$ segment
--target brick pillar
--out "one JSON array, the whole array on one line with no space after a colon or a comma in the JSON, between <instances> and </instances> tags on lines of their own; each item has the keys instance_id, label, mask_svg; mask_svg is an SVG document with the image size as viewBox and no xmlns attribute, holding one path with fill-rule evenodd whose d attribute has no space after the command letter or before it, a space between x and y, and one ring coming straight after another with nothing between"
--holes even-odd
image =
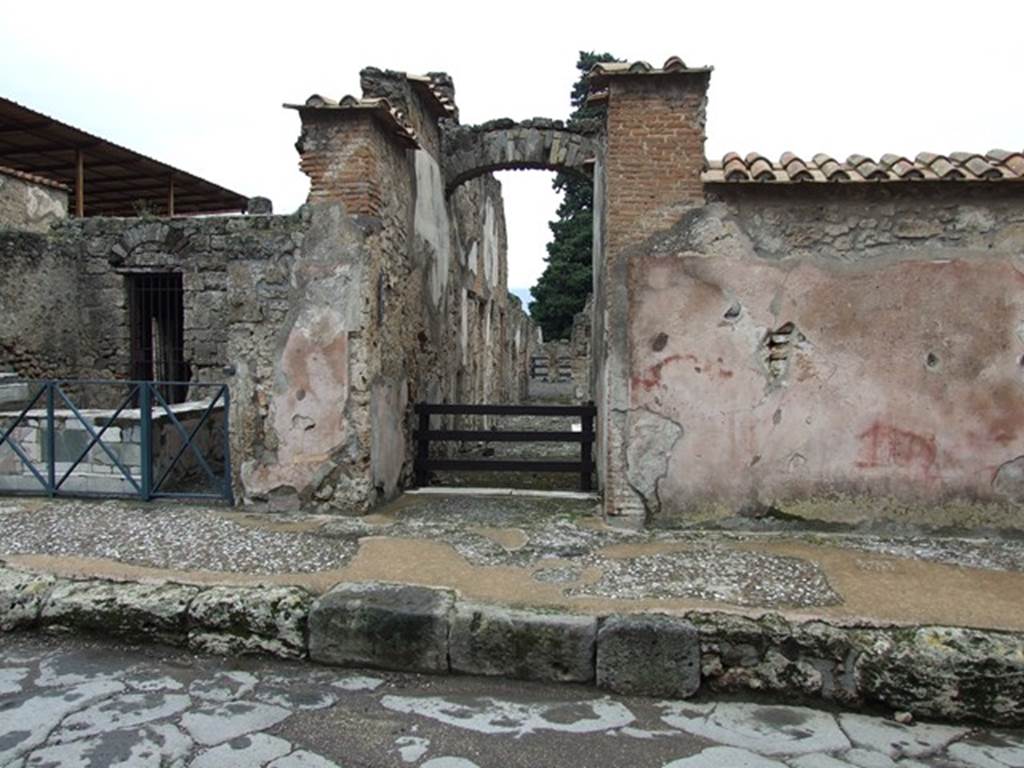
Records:
<instances>
[{"instance_id":1,"label":"brick pillar","mask_svg":"<svg viewBox=\"0 0 1024 768\"><path fill-rule=\"evenodd\" d=\"M685 209L705 202L700 176L705 164L704 148L706 104L710 70L702 69L655 74L608 76L607 141L606 175L608 249L613 259L618 251L674 224Z\"/></svg>"},{"instance_id":2,"label":"brick pillar","mask_svg":"<svg viewBox=\"0 0 1024 768\"><path fill-rule=\"evenodd\" d=\"M311 180L307 203L341 202L349 214L380 216L384 205L382 184L387 172L385 168L386 153L390 151L384 131L369 111L312 109L301 109L302 131L296 147L300 154L300 168Z\"/></svg>"},{"instance_id":3,"label":"brick pillar","mask_svg":"<svg viewBox=\"0 0 1024 768\"><path fill-rule=\"evenodd\" d=\"M630 348L631 292L630 255L639 252L647 238L674 225L686 210L705 202L701 173L704 168L705 118L710 69L688 70L677 66L673 71L615 72L592 80L593 86L607 89L606 140L602 171L604 216L602 253L594 256L600 260L599 279L604 285L595 292L604 298L603 346L604 360L603 381L595 383L599 392L603 434L600 446L606 516L634 527L642 524L646 511L642 500L629 484L627 458L630 430Z\"/></svg>"}]
</instances>

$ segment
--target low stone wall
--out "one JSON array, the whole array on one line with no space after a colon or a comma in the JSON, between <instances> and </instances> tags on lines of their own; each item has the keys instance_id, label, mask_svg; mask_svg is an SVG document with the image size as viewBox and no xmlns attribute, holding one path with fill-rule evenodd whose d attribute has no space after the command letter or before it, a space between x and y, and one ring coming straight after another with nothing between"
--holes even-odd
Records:
<instances>
[{"instance_id":1,"label":"low stone wall","mask_svg":"<svg viewBox=\"0 0 1024 768\"><path fill-rule=\"evenodd\" d=\"M76 581L0 568L0 632L29 629L92 631L109 636L158 641L218 654L263 653L336 665L434 673L464 673L556 682L590 683L620 694L684 698L703 690L805 702L829 702L850 709L888 708L918 717L1019 726L1024 723L1024 641L1022 634L949 627L843 626L819 620L791 622L775 614L748 617L720 612L689 612L681 616L654 614L590 616L464 602L450 590L381 583L339 584L318 599L298 587L203 587L173 583L145 584L92 579Z\"/></svg>"},{"instance_id":2,"label":"low stone wall","mask_svg":"<svg viewBox=\"0 0 1024 768\"><path fill-rule=\"evenodd\" d=\"M114 457L138 483L141 477L143 461L141 415L140 409L125 409L104 432L101 438L109 453L98 444L93 446L79 464L73 465L92 439L83 422L70 410L55 410L54 415L54 467L57 480L74 467L73 471L61 487L62 491L102 494L135 494L135 489L114 461ZM193 484L208 492L209 480L188 449L174 462L184 441L177 427L162 407L153 409L151 442L153 462L152 475L155 483L170 468L159 489L163 491L178 490ZM49 460L47 415L45 410L32 409L12 432L11 437L45 478ZM216 475L222 474L224 467L223 437L224 408L218 404L192 439L192 443ZM10 446L5 443L0 446L0 491L39 492L42 486ZM192 434L209 406L208 402L185 402L169 406L186 433ZM97 433L111 418L114 409L87 409L79 412ZM0 411L0 424L6 428L21 411Z\"/></svg>"},{"instance_id":3,"label":"low stone wall","mask_svg":"<svg viewBox=\"0 0 1024 768\"><path fill-rule=\"evenodd\" d=\"M530 375L528 392L531 399L570 399L575 395L574 374L570 344L564 341L552 341L543 343L532 353L530 363Z\"/></svg>"}]
</instances>

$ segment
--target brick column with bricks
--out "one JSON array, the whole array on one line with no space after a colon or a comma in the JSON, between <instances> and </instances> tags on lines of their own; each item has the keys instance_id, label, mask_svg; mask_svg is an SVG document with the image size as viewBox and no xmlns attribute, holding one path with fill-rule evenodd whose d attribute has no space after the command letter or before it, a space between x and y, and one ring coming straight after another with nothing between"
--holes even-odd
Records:
<instances>
[{"instance_id":1,"label":"brick column with bricks","mask_svg":"<svg viewBox=\"0 0 1024 768\"><path fill-rule=\"evenodd\" d=\"M592 91L600 92L607 104L602 196L605 213L601 273L606 297L605 380L602 405L604 488L605 514L632 526L642 525L647 509L629 482L628 464L630 409L630 354L628 334L631 315L631 256L641 251L645 240L675 224L686 210L705 202L701 173L704 168L705 119L710 68L688 69L677 59L671 59L663 69L612 67L591 75Z\"/></svg>"}]
</instances>

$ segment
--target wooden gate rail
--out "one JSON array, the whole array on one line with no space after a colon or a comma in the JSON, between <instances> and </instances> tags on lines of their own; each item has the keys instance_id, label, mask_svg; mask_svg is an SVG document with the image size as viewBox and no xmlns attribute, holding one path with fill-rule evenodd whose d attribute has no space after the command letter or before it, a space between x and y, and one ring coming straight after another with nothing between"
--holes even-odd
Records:
<instances>
[{"instance_id":1,"label":"wooden gate rail","mask_svg":"<svg viewBox=\"0 0 1024 768\"><path fill-rule=\"evenodd\" d=\"M597 407L591 402L580 406L435 404L419 403L413 407L418 417L418 429L413 433L417 444L417 453L414 467L416 484L421 487L427 484L430 471L558 472L580 474L580 491L592 491L592 478L594 470L593 447L595 440L594 424ZM430 443L447 441L516 442L553 442L576 443L580 445L580 461L522 459L447 459L430 457ZM559 416L577 416L581 418L581 431L464 430L430 429L431 415Z\"/></svg>"}]
</instances>

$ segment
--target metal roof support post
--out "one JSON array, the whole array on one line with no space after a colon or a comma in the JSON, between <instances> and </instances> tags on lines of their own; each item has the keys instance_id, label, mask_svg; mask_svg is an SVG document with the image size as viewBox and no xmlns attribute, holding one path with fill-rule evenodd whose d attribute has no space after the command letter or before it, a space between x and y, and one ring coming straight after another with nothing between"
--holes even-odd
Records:
<instances>
[{"instance_id":1,"label":"metal roof support post","mask_svg":"<svg viewBox=\"0 0 1024 768\"><path fill-rule=\"evenodd\" d=\"M170 175L168 189L168 201L167 208L169 217L173 217L175 213L174 206L175 208L175 188L174 177Z\"/></svg>"},{"instance_id":2,"label":"metal roof support post","mask_svg":"<svg viewBox=\"0 0 1024 768\"><path fill-rule=\"evenodd\" d=\"M76 150L75 156L76 164L75 199L75 216L79 218L84 217L84 157L81 150Z\"/></svg>"}]
</instances>

